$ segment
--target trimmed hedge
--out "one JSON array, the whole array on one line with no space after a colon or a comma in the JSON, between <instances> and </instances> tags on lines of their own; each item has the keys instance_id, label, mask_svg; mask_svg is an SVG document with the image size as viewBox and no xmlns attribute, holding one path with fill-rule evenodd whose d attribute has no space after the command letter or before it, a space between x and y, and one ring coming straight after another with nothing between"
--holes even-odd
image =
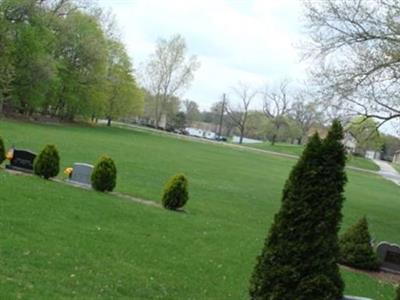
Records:
<instances>
[{"instance_id":1,"label":"trimmed hedge","mask_svg":"<svg viewBox=\"0 0 400 300\"><path fill-rule=\"evenodd\" d=\"M163 194L162 199L162 204L165 208L173 210L177 210L185 205L189 198L188 187L188 181L183 174L177 174L168 181L165 185Z\"/></svg>"},{"instance_id":2,"label":"trimmed hedge","mask_svg":"<svg viewBox=\"0 0 400 300\"><path fill-rule=\"evenodd\" d=\"M371 237L369 232L368 227L367 219L364 217L355 224L348 229L339 239L340 253L339 261L341 264L360 269L369 270L379 270L379 264L377 256L373 249L371 242Z\"/></svg>"},{"instance_id":3,"label":"trimmed hedge","mask_svg":"<svg viewBox=\"0 0 400 300\"><path fill-rule=\"evenodd\" d=\"M115 188L116 184L117 170L113 160L107 156L102 156L94 168L91 177L92 186L95 190L103 192L111 191Z\"/></svg>"},{"instance_id":4,"label":"trimmed hedge","mask_svg":"<svg viewBox=\"0 0 400 300\"><path fill-rule=\"evenodd\" d=\"M0 136L0 164L2 164L6 157L5 148L4 143L2 138Z\"/></svg>"},{"instance_id":5,"label":"trimmed hedge","mask_svg":"<svg viewBox=\"0 0 400 300\"><path fill-rule=\"evenodd\" d=\"M60 168L60 158L57 149L54 145L46 145L39 155L35 159L33 168L35 174L46 179L57 176L59 172Z\"/></svg>"}]
</instances>

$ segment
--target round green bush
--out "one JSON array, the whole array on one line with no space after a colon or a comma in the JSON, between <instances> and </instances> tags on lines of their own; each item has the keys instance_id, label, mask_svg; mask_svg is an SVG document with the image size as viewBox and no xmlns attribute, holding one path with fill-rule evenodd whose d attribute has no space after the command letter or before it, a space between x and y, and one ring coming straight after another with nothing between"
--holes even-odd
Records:
<instances>
[{"instance_id":1,"label":"round green bush","mask_svg":"<svg viewBox=\"0 0 400 300\"><path fill-rule=\"evenodd\" d=\"M34 166L33 166L35 174L46 179L57 176L59 172L60 166L60 158L57 150L54 145L46 145L44 149L41 152L36 158L34 162Z\"/></svg>"},{"instance_id":2,"label":"round green bush","mask_svg":"<svg viewBox=\"0 0 400 300\"><path fill-rule=\"evenodd\" d=\"M4 162L2 161L4 161L6 157L5 153L5 149L3 140L0 136L0 164Z\"/></svg>"},{"instance_id":3,"label":"round green bush","mask_svg":"<svg viewBox=\"0 0 400 300\"><path fill-rule=\"evenodd\" d=\"M339 261L341 264L360 269L371 270L378 270L379 264L377 256L372 247L371 242L371 237L369 232L368 227L367 219L364 217L351 227L340 237L339 242L340 252Z\"/></svg>"},{"instance_id":4,"label":"round green bush","mask_svg":"<svg viewBox=\"0 0 400 300\"><path fill-rule=\"evenodd\" d=\"M117 170L113 160L110 157L104 156L100 158L94 169L91 176L92 187L96 190L102 192L111 191L115 188L116 184Z\"/></svg>"},{"instance_id":5,"label":"round green bush","mask_svg":"<svg viewBox=\"0 0 400 300\"><path fill-rule=\"evenodd\" d=\"M166 209L176 210L183 207L187 202L189 197L188 188L188 181L183 174L177 174L168 181L165 185L162 200L162 204Z\"/></svg>"}]
</instances>

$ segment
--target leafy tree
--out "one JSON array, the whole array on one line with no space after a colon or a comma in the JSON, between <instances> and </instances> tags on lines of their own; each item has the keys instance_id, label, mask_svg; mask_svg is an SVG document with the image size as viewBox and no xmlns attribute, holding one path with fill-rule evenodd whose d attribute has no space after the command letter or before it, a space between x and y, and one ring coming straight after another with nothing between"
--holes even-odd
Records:
<instances>
[{"instance_id":1,"label":"leafy tree","mask_svg":"<svg viewBox=\"0 0 400 300\"><path fill-rule=\"evenodd\" d=\"M104 156L100 158L100 159L94 168L91 177L92 186L95 190L103 192L111 191L116 187L116 182L117 170L113 160L110 157Z\"/></svg>"},{"instance_id":2,"label":"leafy tree","mask_svg":"<svg viewBox=\"0 0 400 300\"><path fill-rule=\"evenodd\" d=\"M105 37L100 24L96 17L79 11L73 11L59 24L57 35L57 51L59 82L57 96L57 101L54 106L54 112L63 118L72 120L76 114L89 115L93 113L94 107L101 105L105 100L105 86L104 81L106 77L107 65L107 45ZM101 94L95 91L103 91Z\"/></svg>"},{"instance_id":3,"label":"leafy tree","mask_svg":"<svg viewBox=\"0 0 400 300\"><path fill-rule=\"evenodd\" d=\"M297 164L292 170L283 190L282 205L280 210L275 217L261 254L258 258L251 280L250 289L250 295L252 300L271 299L342 299L344 285L336 262L339 254L338 240L337 236L342 215L343 189L347 177L344 172L345 160L345 150L340 141L343 137L343 132L340 123L335 120L327 137L323 142L316 134L311 138Z\"/></svg>"},{"instance_id":4,"label":"leafy tree","mask_svg":"<svg viewBox=\"0 0 400 300\"><path fill-rule=\"evenodd\" d=\"M382 135L383 145L382 149L383 153L383 159L386 160L392 161L395 153L397 151L400 149L400 140L398 137L390 135Z\"/></svg>"},{"instance_id":5,"label":"leafy tree","mask_svg":"<svg viewBox=\"0 0 400 300\"><path fill-rule=\"evenodd\" d=\"M13 73L12 87L10 89L14 107L21 113L32 113L38 108L42 106L46 98L47 92L52 86L55 75L55 62L51 54L54 50L51 29L48 27L46 15L33 1L17 1L4 3L3 10L9 22L9 33L13 35L13 47L10 58L13 63L13 67L6 66L4 67Z\"/></svg>"},{"instance_id":6,"label":"leafy tree","mask_svg":"<svg viewBox=\"0 0 400 300\"><path fill-rule=\"evenodd\" d=\"M372 119L363 117L355 117L348 126L347 129L351 134L357 141L357 148L364 150L380 150L383 145L383 140L377 128L378 124Z\"/></svg>"},{"instance_id":7,"label":"leafy tree","mask_svg":"<svg viewBox=\"0 0 400 300\"><path fill-rule=\"evenodd\" d=\"M105 114L108 121L108 126L111 126L111 120L116 118L133 114L140 114L143 109L143 95L136 83L135 79L132 74L132 66L123 44L117 40L108 40L108 71L106 84L108 91L105 106Z\"/></svg>"},{"instance_id":8,"label":"leafy tree","mask_svg":"<svg viewBox=\"0 0 400 300\"><path fill-rule=\"evenodd\" d=\"M341 236L339 240L340 250L340 257L339 262L345 265L361 269L372 270L377 270L379 267L378 259L372 247L371 242L371 237L369 233L367 219L364 217L351 227Z\"/></svg>"},{"instance_id":9,"label":"leafy tree","mask_svg":"<svg viewBox=\"0 0 400 300\"><path fill-rule=\"evenodd\" d=\"M46 145L45 147L38 156L35 160L33 168L35 174L42 177L46 179L57 176L59 172L60 166L60 158L57 149L54 145Z\"/></svg>"},{"instance_id":10,"label":"leafy tree","mask_svg":"<svg viewBox=\"0 0 400 300\"><path fill-rule=\"evenodd\" d=\"M15 71L14 67L12 54L14 46L12 39L12 35L9 22L6 21L5 15L0 13L0 114L2 114L4 105L10 103L12 99L12 95L13 87L12 83L15 77ZM3 7L4 3L0 3L0 11L4 11Z\"/></svg>"},{"instance_id":11,"label":"leafy tree","mask_svg":"<svg viewBox=\"0 0 400 300\"><path fill-rule=\"evenodd\" d=\"M162 203L165 208L173 210L176 210L183 207L189 199L188 186L188 182L186 178L183 174L177 174L168 181L165 185L163 194L162 199Z\"/></svg>"}]
</instances>

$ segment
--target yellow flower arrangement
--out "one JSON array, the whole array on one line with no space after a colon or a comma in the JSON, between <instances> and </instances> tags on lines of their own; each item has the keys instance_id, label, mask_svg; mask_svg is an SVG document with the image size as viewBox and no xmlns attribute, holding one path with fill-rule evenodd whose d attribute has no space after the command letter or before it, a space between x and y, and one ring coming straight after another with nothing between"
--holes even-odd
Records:
<instances>
[{"instance_id":1,"label":"yellow flower arrangement","mask_svg":"<svg viewBox=\"0 0 400 300\"><path fill-rule=\"evenodd\" d=\"M7 152L6 157L6 159L10 161L13 159L14 152L13 149L11 149Z\"/></svg>"},{"instance_id":2,"label":"yellow flower arrangement","mask_svg":"<svg viewBox=\"0 0 400 300\"><path fill-rule=\"evenodd\" d=\"M64 170L64 174L69 175L67 176L71 176L72 172L73 172L73 168L71 167L69 167Z\"/></svg>"}]
</instances>

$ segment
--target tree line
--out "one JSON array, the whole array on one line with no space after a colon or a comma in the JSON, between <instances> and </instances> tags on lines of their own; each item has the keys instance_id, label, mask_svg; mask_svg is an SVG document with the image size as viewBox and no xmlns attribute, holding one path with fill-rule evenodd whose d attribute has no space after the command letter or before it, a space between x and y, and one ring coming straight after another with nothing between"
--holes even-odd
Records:
<instances>
[{"instance_id":1,"label":"tree line","mask_svg":"<svg viewBox=\"0 0 400 300\"><path fill-rule=\"evenodd\" d=\"M78 116L97 118L103 117L109 120L131 113L140 113L143 107L143 93L139 87L133 72L133 67L126 50L118 35L113 18L101 9L85 1L61 0L2 0L0 6L0 113L17 113L26 115L43 114L66 120L73 120Z\"/></svg>"}]
</instances>

